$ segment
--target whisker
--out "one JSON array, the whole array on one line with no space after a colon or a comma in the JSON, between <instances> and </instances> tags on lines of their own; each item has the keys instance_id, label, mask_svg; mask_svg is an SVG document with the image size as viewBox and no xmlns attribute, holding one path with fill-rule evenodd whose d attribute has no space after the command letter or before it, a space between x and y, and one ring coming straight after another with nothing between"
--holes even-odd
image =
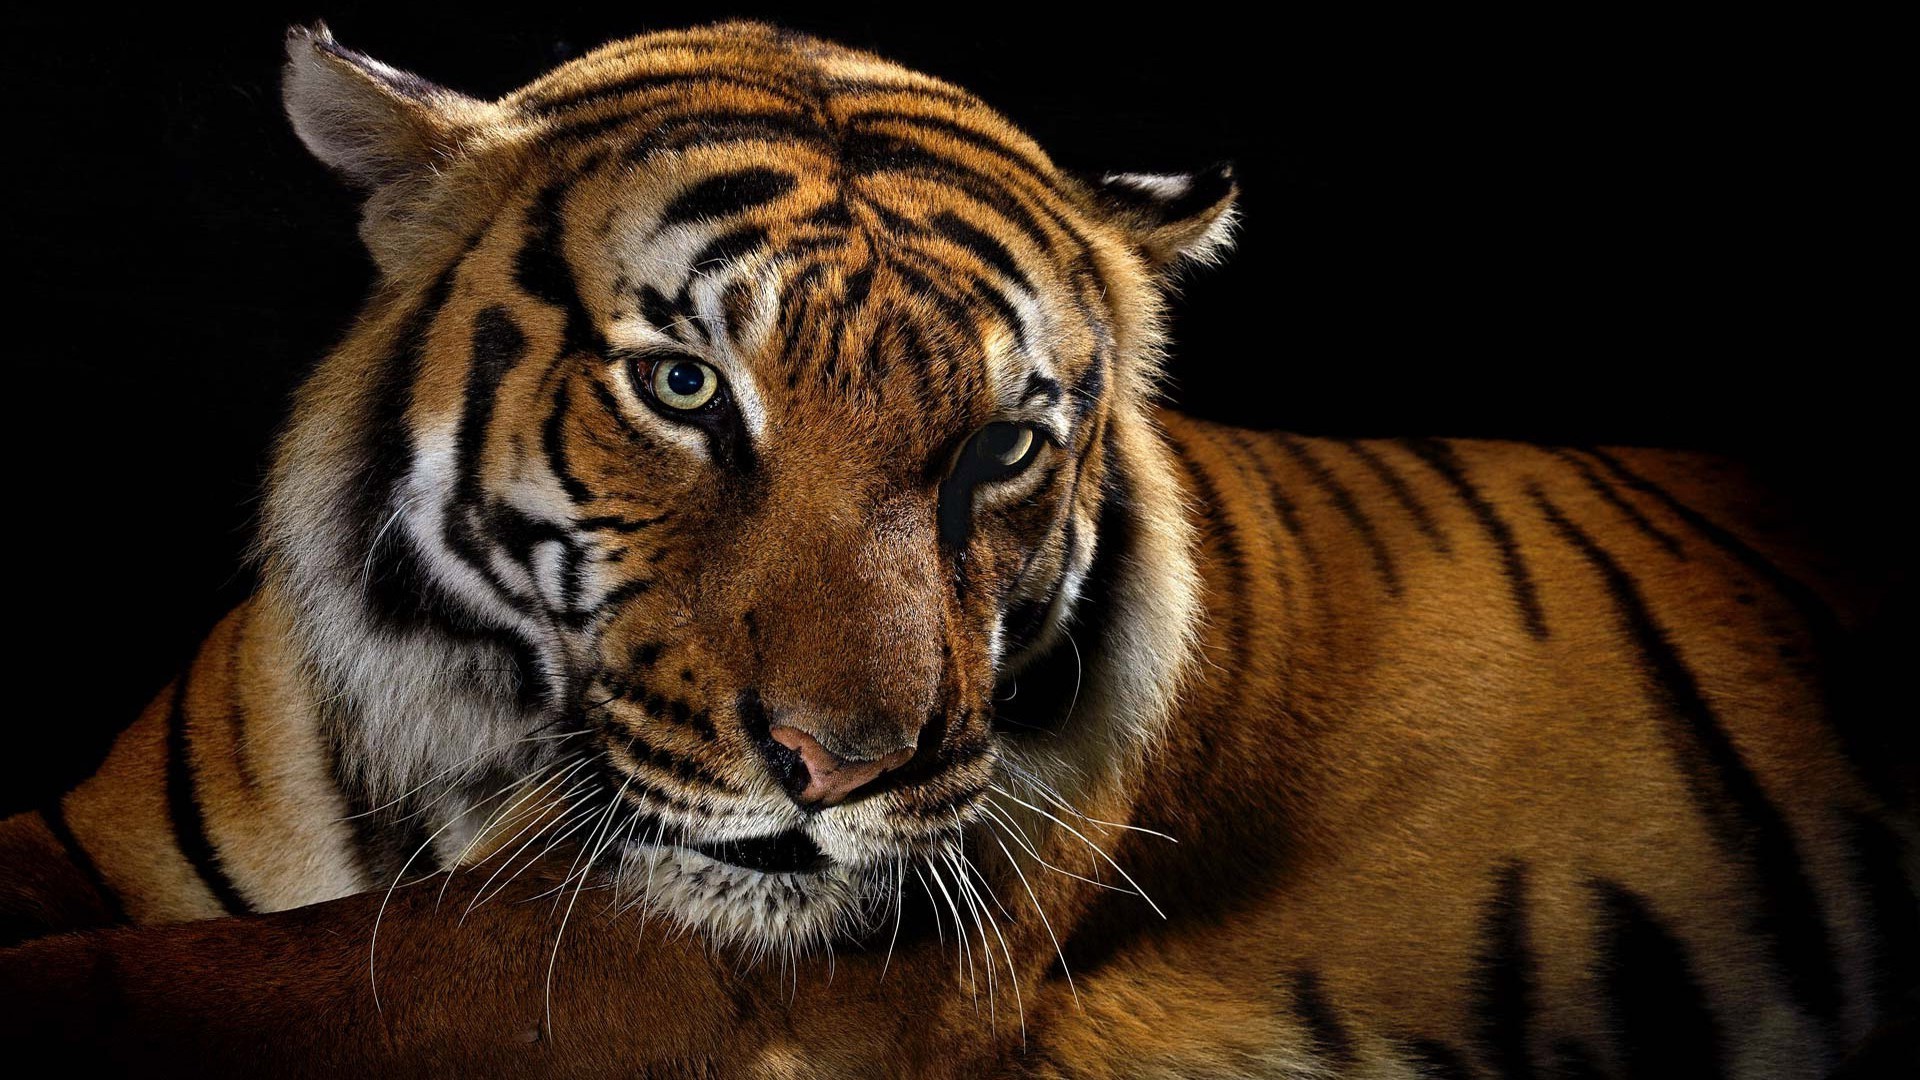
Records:
<instances>
[{"instance_id":1,"label":"whisker","mask_svg":"<svg viewBox=\"0 0 1920 1080\"><path fill-rule=\"evenodd\" d=\"M937 941L944 947L944 930L942 921L940 917L939 903L925 877L920 870L920 861L917 857L912 865L913 872L922 885L927 896L934 919Z\"/></svg>"},{"instance_id":2,"label":"whisker","mask_svg":"<svg viewBox=\"0 0 1920 1080\"><path fill-rule=\"evenodd\" d=\"M925 861L927 870L946 901L953 916L956 928L957 950L961 951L956 961L956 974L958 974L962 964L973 987L973 994L977 1010L978 979L973 973L970 947L959 914L958 906L954 901L939 873L937 865L929 859Z\"/></svg>"},{"instance_id":3,"label":"whisker","mask_svg":"<svg viewBox=\"0 0 1920 1080\"><path fill-rule=\"evenodd\" d=\"M400 882L419 855L429 849L436 838L461 820L473 807L453 816L427 837L404 862L387 889L377 912L369 943L369 976L370 988L377 1012L382 1011L377 988L377 943L384 912Z\"/></svg>"},{"instance_id":4,"label":"whisker","mask_svg":"<svg viewBox=\"0 0 1920 1080\"><path fill-rule=\"evenodd\" d=\"M1009 817L1004 809L983 802L982 807L987 817L982 820L994 820L1012 828L1015 832L1008 835L1041 866L1048 870L1099 888L1128 895L1138 895L1134 890L1126 889L1088 877L1056 865L1041 856L1026 838L1023 830Z\"/></svg>"},{"instance_id":5,"label":"whisker","mask_svg":"<svg viewBox=\"0 0 1920 1080\"><path fill-rule=\"evenodd\" d=\"M992 962L992 944L988 941L985 921L992 919L990 912L985 912L964 872L955 860L951 844L947 844L941 854L956 877L955 890L965 901L982 943L987 978L990 1028L997 1031L997 1007L996 1002L997 974Z\"/></svg>"},{"instance_id":6,"label":"whisker","mask_svg":"<svg viewBox=\"0 0 1920 1080\"><path fill-rule=\"evenodd\" d=\"M476 831L453 861L449 869L465 866L475 847L493 833L496 826L504 821L517 820L519 808L541 791L565 776L556 777L555 773L570 762L576 762L575 767L567 771L568 776L585 762L580 760L580 755L574 754L563 757L543 768L533 776L510 781L489 798L497 797L517 787L523 789L522 794L510 803L496 810Z\"/></svg>"},{"instance_id":7,"label":"whisker","mask_svg":"<svg viewBox=\"0 0 1920 1080\"><path fill-rule=\"evenodd\" d=\"M1016 998L1016 1011L1021 1030L1022 1044L1026 1043L1026 1030L1024 1020L1024 1009L1019 973L1013 963L1010 950L998 923L993 917L992 912L983 907L982 911L1000 945ZM971 873L977 882L976 891L982 891L1011 923L1013 918L1000 901L983 874L962 849L955 847L952 854L959 859L960 867Z\"/></svg>"},{"instance_id":8,"label":"whisker","mask_svg":"<svg viewBox=\"0 0 1920 1080\"><path fill-rule=\"evenodd\" d=\"M1130 824L1108 821L1090 816L1068 804L1057 792L1031 773L1010 762L1003 762L1009 770L1052 803L1076 817L1093 824L1145 834L1177 843L1177 838L1166 833Z\"/></svg>"},{"instance_id":9,"label":"whisker","mask_svg":"<svg viewBox=\"0 0 1920 1080\"><path fill-rule=\"evenodd\" d=\"M563 915L555 939L546 975L544 997L546 1024L549 1034L553 1031L551 1002L553 978L559 951L569 919L594 865L605 850L604 842L595 847L595 837L591 832L583 848L594 846L591 855L587 857L579 873L579 881ZM604 835L633 778L630 773L608 804L601 818L599 827L600 835ZM580 854L576 854L576 863L580 862Z\"/></svg>"},{"instance_id":10,"label":"whisker","mask_svg":"<svg viewBox=\"0 0 1920 1080\"><path fill-rule=\"evenodd\" d=\"M497 896L528 870L537 864L556 848L602 813L602 809L596 806L589 806L566 819L564 831L557 832L541 850L515 870L487 899ZM544 898L565 888L567 879L560 884L525 898L524 902L530 903Z\"/></svg>"},{"instance_id":11,"label":"whisker","mask_svg":"<svg viewBox=\"0 0 1920 1080\"><path fill-rule=\"evenodd\" d=\"M1129 874L1102 849L1067 822L1055 815L1015 796L996 785L992 790L1054 821L1084 843L1101 857L1133 887L1135 892L1148 903L1151 908L1165 920L1166 915Z\"/></svg>"},{"instance_id":12,"label":"whisker","mask_svg":"<svg viewBox=\"0 0 1920 1080\"><path fill-rule=\"evenodd\" d=\"M508 823L523 816L528 818L527 823L511 836L497 846L475 866L483 865L495 855L504 850L528 831L545 821L551 822L551 817L541 817L542 812L557 803L565 802L575 793L591 783L591 778L582 778L566 791L559 794L552 801L537 809L530 806L526 811L512 813L508 818ZM541 781L529 789L515 805L519 805L551 786L556 787L590 763L592 759L584 757L560 774ZM483 891L504 867L496 869L494 874L482 887ZM485 837L487 829L492 827L491 821L486 828L476 835L476 840ZM517 850L507 861L511 862L518 854Z\"/></svg>"},{"instance_id":13,"label":"whisker","mask_svg":"<svg viewBox=\"0 0 1920 1080\"><path fill-rule=\"evenodd\" d=\"M573 817L570 800L573 794L592 783L592 778L576 781L571 788L557 796L554 801L569 808L558 813L535 817L506 843L532 830L532 834L498 866L471 899L461 918L461 923L480 904L508 886L525 867L489 893L488 889L523 853L543 836L564 824L578 819ZM551 849L552 844L528 861L528 866Z\"/></svg>"},{"instance_id":14,"label":"whisker","mask_svg":"<svg viewBox=\"0 0 1920 1080\"><path fill-rule=\"evenodd\" d=\"M883 982L888 970L902 923L904 904L904 857L895 856L895 886L894 901L895 917L892 934L890 938L887 952L879 978Z\"/></svg>"},{"instance_id":15,"label":"whisker","mask_svg":"<svg viewBox=\"0 0 1920 1080\"><path fill-rule=\"evenodd\" d=\"M1022 884L1036 913L1041 920L1054 946L1077 1010L1085 1012L1077 994L1077 990L1062 948L1036 893L1019 867L1017 861L996 832L990 830L987 835L991 837L1003 852ZM1002 827L991 819L987 819L997 829Z\"/></svg>"}]
</instances>

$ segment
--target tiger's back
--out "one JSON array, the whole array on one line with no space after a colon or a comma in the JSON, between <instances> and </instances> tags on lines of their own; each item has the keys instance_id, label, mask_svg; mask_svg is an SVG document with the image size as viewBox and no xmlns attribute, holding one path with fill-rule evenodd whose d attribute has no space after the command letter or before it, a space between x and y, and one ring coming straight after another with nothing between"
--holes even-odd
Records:
<instances>
[{"instance_id":1,"label":"tiger's back","mask_svg":"<svg viewBox=\"0 0 1920 1080\"><path fill-rule=\"evenodd\" d=\"M1137 1025L1151 1012L1164 1067L1184 1075L1318 1063L1341 1075L1392 1075L1409 1063L1436 1075L1818 1075L1912 1007L1920 934L1906 750L1869 706L1851 661L1875 593L1826 576L1735 463L1699 455L1455 440L1336 441L1239 430L1166 416L1201 530L1210 612L1203 673L1183 707L1193 717L1149 764L1138 824L1180 837L1208 837L1204 853L1131 838L1128 864L1169 914L1170 933L1155 949L1129 959L1095 914L1075 966L1089 1001L1109 982ZM1125 1075L1086 1069L1098 1047L1074 1038L1062 1075Z\"/></svg>"}]
</instances>

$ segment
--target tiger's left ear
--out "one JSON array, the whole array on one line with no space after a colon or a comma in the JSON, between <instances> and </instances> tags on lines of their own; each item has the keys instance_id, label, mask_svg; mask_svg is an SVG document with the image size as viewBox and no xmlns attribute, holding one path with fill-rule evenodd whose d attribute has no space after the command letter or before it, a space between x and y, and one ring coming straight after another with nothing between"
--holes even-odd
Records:
<instances>
[{"instance_id":1,"label":"tiger's left ear","mask_svg":"<svg viewBox=\"0 0 1920 1080\"><path fill-rule=\"evenodd\" d=\"M1209 265L1218 262L1232 246L1238 190L1231 165L1224 163L1199 172L1182 174L1115 173L1081 179L1087 191L1090 211L1121 229L1153 268L1167 272L1187 264Z\"/></svg>"}]
</instances>

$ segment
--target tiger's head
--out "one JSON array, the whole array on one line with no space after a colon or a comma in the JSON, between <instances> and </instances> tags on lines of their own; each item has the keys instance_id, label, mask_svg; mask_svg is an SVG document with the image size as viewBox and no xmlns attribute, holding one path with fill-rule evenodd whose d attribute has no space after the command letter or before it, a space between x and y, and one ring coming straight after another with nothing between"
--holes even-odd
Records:
<instances>
[{"instance_id":1,"label":"tiger's head","mask_svg":"<svg viewBox=\"0 0 1920 1080\"><path fill-rule=\"evenodd\" d=\"M1152 418L1165 276L1224 248L1235 190L1227 169L1194 175L1075 178L970 93L864 54L760 25L734 24L636 38L600 48L498 101L473 100L340 46L323 27L291 34L284 95L296 132L317 157L367 193L361 231L382 279L359 325L303 389L276 459L263 538L267 589L289 606L329 707L330 736L366 799L420 804L441 864L455 863L484 827L511 827L499 779L534 778L563 806L545 825L647 881L648 904L721 938L771 944L815 941L860 924L907 866L974 822L991 787L1009 772L1070 787L1118 784L1161 724L1192 652L1197 589L1170 463Z\"/></svg>"}]
</instances>

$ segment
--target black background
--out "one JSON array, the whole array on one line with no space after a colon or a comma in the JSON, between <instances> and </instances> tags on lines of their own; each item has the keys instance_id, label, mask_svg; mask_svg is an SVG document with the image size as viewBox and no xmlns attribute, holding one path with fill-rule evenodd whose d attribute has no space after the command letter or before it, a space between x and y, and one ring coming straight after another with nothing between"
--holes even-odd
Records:
<instances>
[{"instance_id":1,"label":"black background","mask_svg":"<svg viewBox=\"0 0 1920 1080\"><path fill-rule=\"evenodd\" d=\"M10 387L16 686L31 689L8 722L0 811L67 787L252 583L243 563L266 447L294 384L344 331L372 277L353 235L354 202L296 143L279 113L277 75L285 26L325 16L342 42L466 92L491 97L611 37L740 14L766 17L881 53L980 92L1074 169L1166 171L1233 159L1244 182L1244 231L1230 265L1190 276L1176 310L1173 398L1191 412L1249 424L1327 433L1468 435L1698 447L1742 454L1814 497L1815 512L1877 506L1909 488L1899 450L1910 400L1893 375L1910 357L1874 324L1893 302L1892 261L1911 263L1883 207L1905 137L1875 111L1899 96L1872 27L1759 22L1753 14L1697 26L1576 14L1410 22L1378 14L1335 20L1308 8L1261 12L1258 25L1185 4L1057 22L965 4L897 5L898 10L626 5L601 13L542 3L507 18L341 5L163 22L67 10L7 17L7 104Z\"/></svg>"}]
</instances>

